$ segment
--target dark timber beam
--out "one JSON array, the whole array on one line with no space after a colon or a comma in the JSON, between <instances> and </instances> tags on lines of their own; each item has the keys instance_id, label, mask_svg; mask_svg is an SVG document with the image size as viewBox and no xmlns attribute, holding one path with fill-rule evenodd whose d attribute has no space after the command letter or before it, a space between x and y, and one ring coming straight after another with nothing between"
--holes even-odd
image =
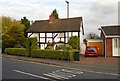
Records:
<instances>
[{"instance_id":1,"label":"dark timber beam","mask_svg":"<svg viewBox=\"0 0 120 81\"><path fill-rule=\"evenodd\" d=\"M78 37L80 37L80 32L78 32Z\"/></svg>"},{"instance_id":2,"label":"dark timber beam","mask_svg":"<svg viewBox=\"0 0 120 81\"><path fill-rule=\"evenodd\" d=\"M57 34L52 38L55 39L55 37L59 34Z\"/></svg>"},{"instance_id":3,"label":"dark timber beam","mask_svg":"<svg viewBox=\"0 0 120 81\"><path fill-rule=\"evenodd\" d=\"M47 43L47 33L45 33L45 43Z\"/></svg>"},{"instance_id":4,"label":"dark timber beam","mask_svg":"<svg viewBox=\"0 0 120 81\"><path fill-rule=\"evenodd\" d=\"M34 33L32 33L27 37L29 37Z\"/></svg>"},{"instance_id":5,"label":"dark timber beam","mask_svg":"<svg viewBox=\"0 0 120 81\"><path fill-rule=\"evenodd\" d=\"M39 41L39 49L40 47L40 33L38 33Z\"/></svg>"},{"instance_id":6,"label":"dark timber beam","mask_svg":"<svg viewBox=\"0 0 120 81\"><path fill-rule=\"evenodd\" d=\"M64 31L64 43L66 43L66 35Z\"/></svg>"},{"instance_id":7,"label":"dark timber beam","mask_svg":"<svg viewBox=\"0 0 120 81\"><path fill-rule=\"evenodd\" d=\"M82 33L84 36L84 31L83 24L82 22Z\"/></svg>"}]
</instances>

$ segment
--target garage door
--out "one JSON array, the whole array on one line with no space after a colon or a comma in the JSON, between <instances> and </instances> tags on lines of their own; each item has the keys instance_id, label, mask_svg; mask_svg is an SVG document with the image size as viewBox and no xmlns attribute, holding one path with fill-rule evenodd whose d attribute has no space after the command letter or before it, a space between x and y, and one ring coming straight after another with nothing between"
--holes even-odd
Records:
<instances>
[{"instance_id":1,"label":"garage door","mask_svg":"<svg viewBox=\"0 0 120 81\"><path fill-rule=\"evenodd\" d=\"M88 46L96 46L98 49L99 54L103 54L102 50L104 49L102 48L103 46L102 47L103 43L101 42L90 42L89 41Z\"/></svg>"}]
</instances>

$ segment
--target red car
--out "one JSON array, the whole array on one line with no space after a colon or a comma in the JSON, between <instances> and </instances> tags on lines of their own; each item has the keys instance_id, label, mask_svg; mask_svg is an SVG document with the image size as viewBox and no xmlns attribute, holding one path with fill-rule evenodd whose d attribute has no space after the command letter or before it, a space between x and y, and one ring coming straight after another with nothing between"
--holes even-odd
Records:
<instances>
[{"instance_id":1,"label":"red car","mask_svg":"<svg viewBox=\"0 0 120 81\"><path fill-rule=\"evenodd\" d=\"M96 46L87 46L85 52L85 56L98 56L98 50Z\"/></svg>"}]
</instances>

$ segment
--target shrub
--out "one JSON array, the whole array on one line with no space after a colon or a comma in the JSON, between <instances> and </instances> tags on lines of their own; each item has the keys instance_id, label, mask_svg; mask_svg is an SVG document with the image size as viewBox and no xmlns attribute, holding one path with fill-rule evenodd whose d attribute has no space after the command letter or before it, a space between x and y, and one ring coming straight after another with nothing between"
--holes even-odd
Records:
<instances>
[{"instance_id":1,"label":"shrub","mask_svg":"<svg viewBox=\"0 0 120 81\"><path fill-rule=\"evenodd\" d=\"M70 39L68 40L68 44L71 46L72 46L73 49L77 49L77 51L80 47L79 48L80 42L80 41L79 37L75 36L74 36L70 37Z\"/></svg>"},{"instance_id":2,"label":"shrub","mask_svg":"<svg viewBox=\"0 0 120 81\"><path fill-rule=\"evenodd\" d=\"M15 44L14 48L22 48L24 47L19 44Z\"/></svg>"},{"instance_id":3,"label":"shrub","mask_svg":"<svg viewBox=\"0 0 120 81\"><path fill-rule=\"evenodd\" d=\"M54 50L43 50L35 49L34 51L33 49L31 56L34 57L41 58L54 59L66 59L67 57L68 51L64 51Z\"/></svg>"},{"instance_id":4,"label":"shrub","mask_svg":"<svg viewBox=\"0 0 120 81\"><path fill-rule=\"evenodd\" d=\"M54 48L55 42L49 42L49 40L45 49L48 50L54 50Z\"/></svg>"},{"instance_id":5,"label":"shrub","mask_svg":"<svg viewBox=\"0 0 120 81\"><path fill-rule=\"evenodd\" d=\"M25 48L6 48L5 51L5 53L12 55L24 56L26 53L26 52Z\"/></svg>"},{"instance_id":6,"label":"shrub","mask_svg":"<svg viewBox=\"0 0 120 81\"><path fill-rule=\"evenodd\" d=\"M56 46L56 50L72 50L72 47L69 45L58 45L60 46Z\"/></svg>"},{"instance_id":7,"label":"shrub","mask_svg":"<svg viewBox=\"0 0 120 81\"><path fill-rule=\"evenodd\" d=\"M53 50L55 48L51 46L48 46L44 49L49 50Z\"/></svg>"},{"instance_id":8,"label":"shrub","mask_svg":"<svg viewBox=\"0 0 120 81\"><path fill-rule=\"evenodd\" d=\"M31 56L31 51L34 49L38 49L37 37L29 37L31 38L26 38L25 47L26 45L26 52L27 52L25 56Z\"/></svg>"}]
</instances>

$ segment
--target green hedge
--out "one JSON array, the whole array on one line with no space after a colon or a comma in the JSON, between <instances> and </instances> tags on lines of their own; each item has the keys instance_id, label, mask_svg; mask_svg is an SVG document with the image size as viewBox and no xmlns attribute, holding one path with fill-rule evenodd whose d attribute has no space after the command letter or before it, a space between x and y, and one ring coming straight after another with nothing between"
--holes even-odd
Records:
<instances>
[{"instance_id":1,"label":"green hedge","mask_svg":"<svg viewBox=\"0 0 120 81\"><path fill-rule=\"evenodd\" d=\"M69 60L73 61L74 51L69 51L63 50L65 51L55 50L45 50L35 49L31 51L30 57L39 58L52 59L58 59ZM25 48L6 48L5 51L5 53L12 55L23 56L28 56L27 52Z\"/></svg>"},{"instance_id":2,"label":"green hedge","mask_svg":"<svg viewBox=\"0 0 120 81\"><path fill-rule=\"evenodd\" d=\"M56 45L56 50L72 50L72 47L69 45L58 45L57 47Z\"/></svg>"},{"instance_id":3,"label":"green hedge","mask_svg":"<svg viewBox=\"0 0 120 81\"><path fill-rule=\"evenodd\" d=\"M67 57L68 51L64 51L52 50L42 50L36 49L38 50L33 50L31 56L34 57L41 58L54 59L67 59Z\"/></svg>"},{"instance_id":4,"label":"green hedge","mask_svg":"<svg viewBox=\"0 0 120 81\"><path fill-rule=\"evenodd\" d=\"M5 51L5 53L12 55L25 56L26 52L25 48L6 48Z\"/></svg>"},{"instance_id":5,"label":"green hedge","mask_svg":"<svg viewBox=\"0 0 120 81\"><path fill-rule=\"evenodd\" d=\"M37 37L29 37L31 38L26 38L25 47L26 45L26 55L24 56L31 56L31 53L33 49L38 49Z\"/></svg>"},{"instance_id":6,"label":"green hedge","mask_svg":"<svg viewBox=\"0 0 120 81\"><path fill-rule=\"evenodd\" d=\"M71 46L72 46L73 49L75 49L79 50L80 46L80 40L78 36L74 36L70 37L70 39L68 40L68 44Z\"/></svg>"}]
</instances>

